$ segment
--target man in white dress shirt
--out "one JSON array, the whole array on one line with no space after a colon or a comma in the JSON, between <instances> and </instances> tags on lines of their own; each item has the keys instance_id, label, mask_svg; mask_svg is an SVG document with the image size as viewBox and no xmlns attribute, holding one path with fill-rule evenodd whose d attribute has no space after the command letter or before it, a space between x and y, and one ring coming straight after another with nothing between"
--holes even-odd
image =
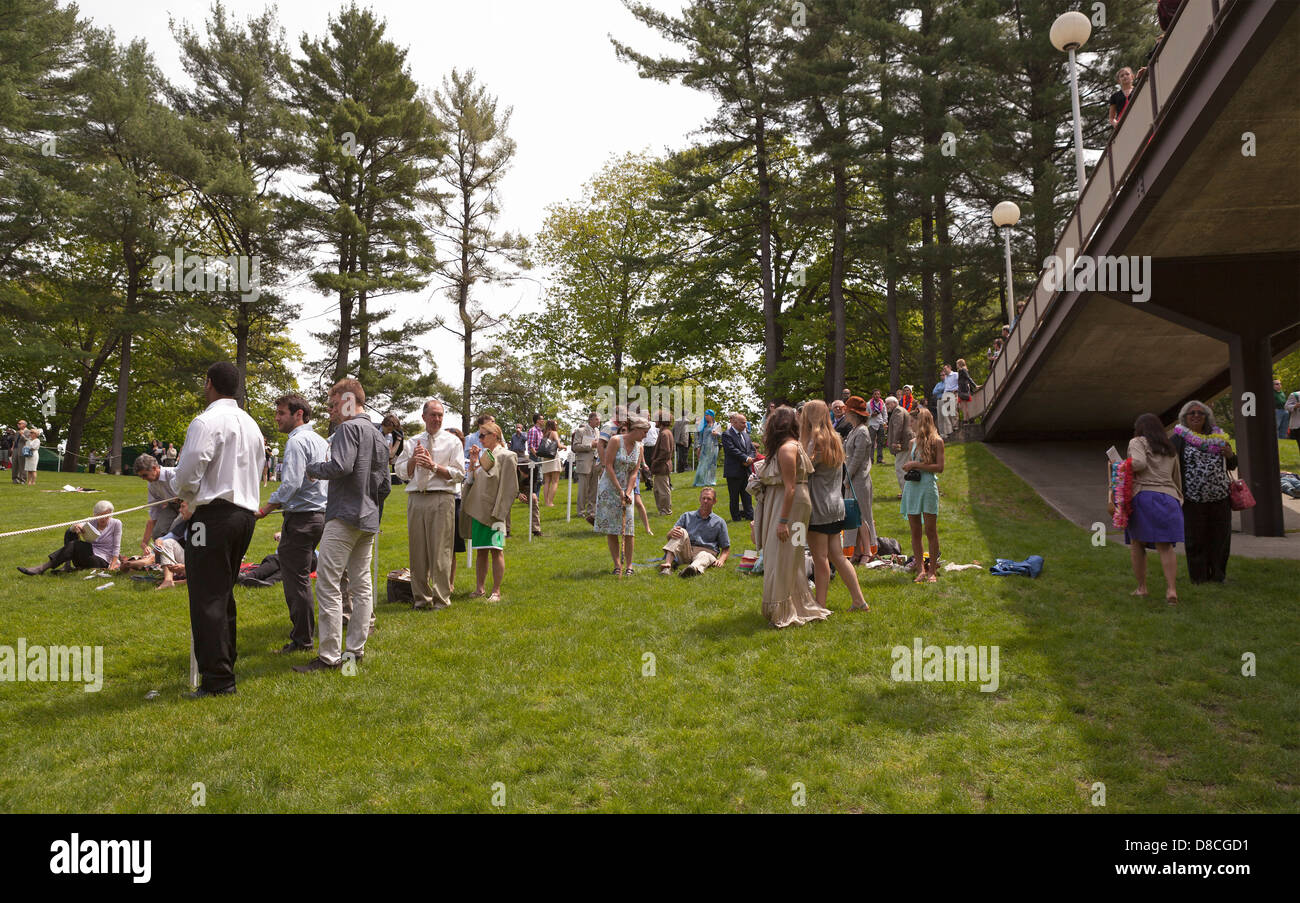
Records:
<instances>
[{"instance_id":1,"label":"man in white dress shirt","mask_svg":"<svg viewBox=\"0 0 1300 903\"><path fill-rule=\"evenodd\" d=\"M414 609L419 610L436 610L448 608L451 603L451 577L454 554L456 486L465 480L464 450L459 440L452 434L442 429L444 407L441 401L431 400L425 404L421 415L427 430L407 443L396 464L397 474L406 480L409 566L411 574Z\"/></svg>"},{"instance_id":2,"label":"man in white dress shirt","mask_svg":"<svg viewBox=\"0 0 1300 903\"><path fill-rule=\"evenodd\" d=\"M240 376L234 364L220 361L209 368L204 390L209 406L190 423L175 474L177 492L192 512L185 552L190 613L194 652L201 678L199 687L189 698L235 693L236 611L233 589L240 565L253 535L259 503L259 482L263 459L264 440L256 422L235 402Z\"/></svg>"}]
</instances>

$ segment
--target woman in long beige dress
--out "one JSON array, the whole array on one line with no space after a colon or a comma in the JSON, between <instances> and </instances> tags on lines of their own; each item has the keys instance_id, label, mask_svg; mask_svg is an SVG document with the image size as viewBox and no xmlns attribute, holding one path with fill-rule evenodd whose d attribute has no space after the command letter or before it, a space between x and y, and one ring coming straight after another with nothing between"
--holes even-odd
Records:
<instances>
[{"instance_id":1,"label":"woman in long beige dress","mask_svg":"<svg viewBox=\"0 0 1300 903\"><path fill-rule=\"evenodd\" d=\"M793 408L782 406L769 416L765 428L764 445L770 451L759 475L755 506L754 537L763 554L764 579L762 611L769 624L778 628L826 619L831 612L817 603L808 583L805 561L808 523L812 508L807 481L813 466L798 440L798 418Z\"/></svg>"}]
</instances>

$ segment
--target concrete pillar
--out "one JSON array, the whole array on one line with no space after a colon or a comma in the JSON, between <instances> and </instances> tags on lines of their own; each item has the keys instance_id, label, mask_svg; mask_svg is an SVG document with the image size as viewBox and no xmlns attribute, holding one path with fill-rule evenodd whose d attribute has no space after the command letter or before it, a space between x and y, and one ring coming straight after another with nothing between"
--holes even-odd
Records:
<instances>
[{"instance_id":1,"label":"concrete pillar","mask_svg":"<svg viewBox=\"0 0 1300 903\"><path fill-rule=\"evenodd\" d=\"M1272 413L1272 354L1268 335L1235 335L1229 342L1233 414L1240 475L1247 483L1256 501L1256 507L1242 512L1242 533L1279 537L1284 535L1283 512L1280 488L1280 466L1276 428ZM1243 397L1246 392L1254 393L1255 416L1242 416Z\"/></svg>"}]
</instances>

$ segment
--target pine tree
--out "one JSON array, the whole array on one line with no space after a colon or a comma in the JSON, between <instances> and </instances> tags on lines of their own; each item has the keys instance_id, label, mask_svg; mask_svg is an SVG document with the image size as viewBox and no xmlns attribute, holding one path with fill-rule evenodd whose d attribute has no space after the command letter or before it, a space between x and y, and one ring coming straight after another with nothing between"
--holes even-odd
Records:
<instances>
[{"instance_id":1,"label":"pine tree","mask_svg":"<svg viewBox=\"0 0 1300 903\"><path fill-rule=\"evenodd\" d=\"M456 305L459 328L444 326L462 340L461 429L468 436L473 416L473 377L481 362L475 353L475 335L498 326L502 321L488 313L473 296L475 285L510 284L518 267L526 265L526 242L519 236L495 231L499 213L499 184L513 161L516 145L508 134L511 109L498 110L498 100L476 81L473 69L463 75L454 69L433 97L432 106L446 144L439 172L440 191L434 196L435 212L428 225L436 241L451 252L436 265L437 278Z\"/></svg>"},{"instance_id":2,"label":"pine tree","mask_svg":"<svg viewBox=\"0 0 1300 903\"><path fill-rule=\"evenodd\" d=\"M357 350L356 374L376 397L399 391L397 383L411 376L378 367L380 346L391 348L392 332L374 333L389 311L370 308L371 299L424 287L434 265L433 250L417 211L432 200L428 185L443 147L436 133L436 120L420 96L406 64L406 52L385 37L386 24L352 4L330 19L327 36L315 41L304 35L299 43L304 56L296 60L291 82L308 151L303 166L313 177L311 188L317 196L297 205L311 247L330 250L330 272L321 267L310 275L318 290L338 295L339 309L333 354L324 364L322 376L332 381L351 373L353 347ZM404 353L412 350L409 341L433 328L434 323L416 320L401 326Z\"/></svg>"}]
</instances>

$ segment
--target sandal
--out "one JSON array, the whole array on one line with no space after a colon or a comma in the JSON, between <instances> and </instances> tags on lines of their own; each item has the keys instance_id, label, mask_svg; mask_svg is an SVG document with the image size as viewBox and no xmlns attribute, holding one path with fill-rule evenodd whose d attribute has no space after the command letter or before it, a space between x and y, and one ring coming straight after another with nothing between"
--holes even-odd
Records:
<instances>
[{"instance_id":1,"label":"sandal","mask_svg":"<svg viewBox=\"0 0 1300 903\"><path fill-rule=\"evenodd\" d=\"M629 566L625 569L624 574L626 576L634 576L634 571L633 567Z\"/></svg>"},{"instance_id":2,"label":"sandal","mask_svg":"<svg viewBox=\"0 0 1300 903\"><path fill-rule=\"evenodd\" d=\"M1166 599L1167 604L1172 605L1178 605L1178 598L1175 594L1175 596L1167 596Z\"/></svg>"},{"instance_id":3,"label":"sandal","mask_svg":"<svg viewBox=\"0 0 1300 903\"><path fill-rule=\"evenodd\" d=\"M617 566L613 568L611 573L615 576L622 576L622 568Z\"/></svg>"},{"instance_id":4,"label":"sandal","mask_svg":"<svg viewBox=\"0 0 1300 903\"><path fill-rule=\"evenodd\" d=\"M871 607L867 604L863 604L865 605L859 606L855 605L851 606L850 611L856 611L869 612Z\"/></svg>"},{"instance_id":5,"label":"sandal","mask_svg":"<svg viewBox=\"0 0 1300 903\"><path fill-rule=\"evenodd\" d=\"M476 590L469 594L469 598L478 598L486 595L485 591L480 590Z\"/></svg>"},{"instance_id":6,"label":"sandal","mask_svg":"<svg viewBox=\"0 0 1300 903\"><path fill-rule=\"evenodd\" d=\"M500 602L501 598L500 593L494 593L487 597L487 602Z\"/></svg>"},{"instance_id":7,"label":"sandal","mask_svg":"<svg viewBox=\"0 0 1300 903\"><path fill-rule=\"evenodd\" d=\"M1130 595L1135 597L1142 598L1149 598L1149 592L1142 592L1135 589Z\"/></svg>"}]
</instances>

